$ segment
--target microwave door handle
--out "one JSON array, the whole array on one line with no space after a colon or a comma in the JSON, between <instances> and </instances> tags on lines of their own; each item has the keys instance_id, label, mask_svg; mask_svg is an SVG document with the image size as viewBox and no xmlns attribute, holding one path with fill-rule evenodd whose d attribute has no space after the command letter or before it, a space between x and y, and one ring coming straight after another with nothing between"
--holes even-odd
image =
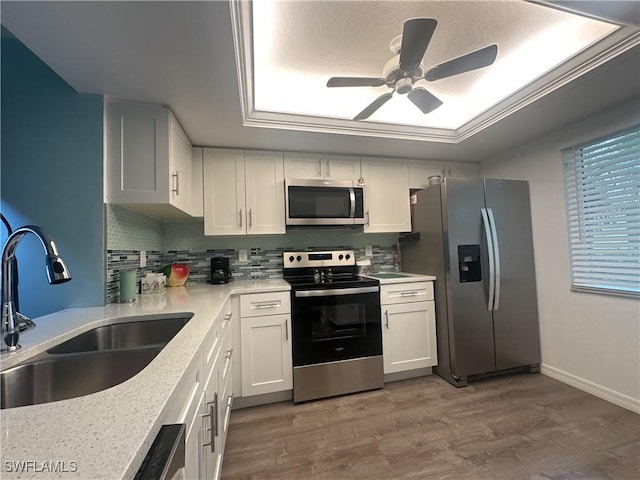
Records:
<instances>
[{"instance_id":1,"label":"microwave door handle","mask_svg":"<svg viewBox=\"0 0 640 480\"><path fill-rule=\"evenodd\" d=\"M355 218L356 201L355 192L353 187L351 187L350 189L349 187L350 205L351 205L350 212L350 217L348 218Z\"/></svg>"}]
</instances>

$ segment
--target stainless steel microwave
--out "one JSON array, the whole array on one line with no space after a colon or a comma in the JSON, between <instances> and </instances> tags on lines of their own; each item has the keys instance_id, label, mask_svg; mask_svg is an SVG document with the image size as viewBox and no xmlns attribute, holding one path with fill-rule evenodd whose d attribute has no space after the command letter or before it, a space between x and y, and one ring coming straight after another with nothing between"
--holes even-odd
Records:
<instances>
[{"instance_id":1,"label":"stainless steel microwave","mask_svg":"<svg viewBox=\"0 0 640 480\"><path fill-rule=\"evenodd\" d=\"M365 223L364 202L363 188L352 181L317 180L297 179L285 179L286 215L286 225L361 225Z\"/></svg>"}]
</instances>

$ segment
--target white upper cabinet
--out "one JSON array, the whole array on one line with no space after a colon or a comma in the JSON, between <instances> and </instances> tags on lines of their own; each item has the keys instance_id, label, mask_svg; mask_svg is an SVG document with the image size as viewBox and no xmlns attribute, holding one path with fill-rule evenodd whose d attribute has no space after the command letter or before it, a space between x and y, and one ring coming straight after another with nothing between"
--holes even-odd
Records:
<instances>
[{"instance_id":1,"label":"white upper cabinet","mask_svg":"<svg viewBox=\"0 0 640 480\"><path fill-rule=\"evenodd\" d=\"M409 160L408 165L409 185L411 189L425 189L428 185L428 177L439 175L443 180L445 170L443 162L429 161Z\"/></svg>"},{"instance_id":2,"label":"white upper cabinet","mask_svg":"<svg viewBox=\"0 0 640 480\"><path fill-rule=\"evenodd\" d=\"M192 206L192 148L188 138L172 113L168 108L157 105L116 102L109 102L107 108L107 203L120 204L149 215L167 219L190 218Z\"/></svg>"},{"instance_id":3,"label":"white upper cabinet","mask_svg":"<svg viewBox=\"0 0 640 480\"><path fill-rule=\"evenodd\" d=\"M284 180L282 152L246 152L239 150L215 149L203 149L204 209L204 235L285 234L284 206Z\"/></svg>"},{"instance_id":4,"label":"white upper cabinet","mask_svg":"<svg viewBox=\"0 0 640 480\"><path fill-rule=\"evenodd\" d=\"M245 152L245 173L247 221L247 234L286 234L285 216L283 157L281 152Z\"/></svg>"},{"instance_id":5,"label":"white upper cabinet","mask_svg":"<svg viewBox=\"0 0 640 480\"><path fill-rule=\"evenodd\" d=\"M191 166L192 170L191 179L192 179L190 191L191 192L190 209L189 211L192 216L197 217L203 217L203 148L198 147L194 147L191 152L192 154L192 164Z\"/></svg>"},{"instance_id":6,"label":"white upper cabinet","mask_svg":"<svg viewBox=\"0 0 640 480\"><path fill-rule=\"evenodd\" d=\"M362 158L362 172L364 180L365 224L364 233L391 232L406 232L411 230L409 183L407 162L405 160L372 158Z\"/></svg>"},{"instance_id":7,"label":"white upper cabinet","mask_svg":"<svg viewBox=\"0 0 640 480\"><path fill-rule=\"evenodd\" d=\"M345 156L341 155L327 155L284 152L284 168L285 178L296 179L321 179L344 180L357 180L360 175L360 162L358 157Z\"/></svg>"},{"instance_id":8,"label":"white upper cabinet","mask_svg":"<svg viewBox=\"0 0 640 480\"><path fill-rule=\"evenodd\" d=\"M479 177L479 164L477 163L446 162L444 166L444 171L445 177Z\"/></svg>"}]
</instances>

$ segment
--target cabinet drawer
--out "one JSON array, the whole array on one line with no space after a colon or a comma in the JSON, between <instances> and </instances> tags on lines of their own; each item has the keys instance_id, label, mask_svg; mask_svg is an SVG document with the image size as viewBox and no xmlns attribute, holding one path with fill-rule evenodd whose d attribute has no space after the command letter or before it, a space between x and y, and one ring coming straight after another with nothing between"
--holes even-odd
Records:
<instances>
[{"instance_id":1,"label":"cabinet drawer","mask_svg":"<svg viewBox=\"0 0 640 480\"><path fill-rule=\"evenodd\" d=\"M433 282L413 282L411 283L381 285L381 305L400 303L404 303L434 300L433 286Z\"/></svg>"},{"instance_id":2,"label":"cabinet drawer","mask_svg":"<svg viewBox=\"0 0 640 480\"><path fill-rule=\"evenodd\" d=\"M231 375L231 369L233 354L233 350L231 333L230 330L224 338L222 344L221 357L221 361L220 365L222 370L221 381L223 384L227 384L228 379Z\"/></svg>"},{"instance_id":3,"label":"cabinet drawer","mask_svg":"<svg viewBox=\"0 0 640 480\"><path fill-rule=\"evenodd\" d=\"M220 323L221 327L221 338L224 339L226 335L230 335L231 329L229 328L231 325L233 315L231 309L231 301L227 300L219 316Z\"/></svg>"},{"instance_id":4,"label":"cabinet drawer","mask_svg":"<svg viewBox=\"0 0 640 480\"><path fill-rule=\"evenodd\" d=\"M242 295L240 299L240 305L241 317L248 317L283 314L290 313L290 291L284 291L282 292L275 292L256 294Z\"/></svg>"}]
</instances>

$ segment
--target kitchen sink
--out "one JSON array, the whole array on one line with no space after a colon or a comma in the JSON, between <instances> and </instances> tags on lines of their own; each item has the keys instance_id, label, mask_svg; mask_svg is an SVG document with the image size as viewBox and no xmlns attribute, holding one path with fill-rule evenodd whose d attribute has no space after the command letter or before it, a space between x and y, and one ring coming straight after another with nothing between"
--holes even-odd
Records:
<instances>
[{"instance_id":1,"label":"kitchen sink","mask_svg":"<svg viewBox=\"0 0 640 480\"><path fill-rule=\"evenodd\" d=\"M98 327L78 335L40 354L25 362L0 373L0 409L45 403L78 397L98 392L117 385L133 377L148 365L191 318L191 313L166 315L155 315L143 317L126 317L110 324Z\"/></svg>"},{"instance_id":2,"label":"kitchen sink","mask_svg":"<svg viewBox=\"0 0 640 480\"><path fill-rule=\"evenodd\" d=\"M144 369L161 351L163 347L155 347L130 350L115 350L45 358L13 367L0 373L0 409L45 403L78 397L101 391L119 384L129 379Z\"/></svg>"},{"instance_id":3,"label":"kitchen sink","mask_svg":"<svg viewBox=\"0 0 640 480\"><path fill-rule=\"evenodd\" d=\"M162 317L156 316L141 320L120 322L98 327L83 333L47 350L48 354L66 354L71 353L125 349L156 345L163 345L169 342L189 320L192 314L182 316Z\"/></svg>"}]
</instances>

